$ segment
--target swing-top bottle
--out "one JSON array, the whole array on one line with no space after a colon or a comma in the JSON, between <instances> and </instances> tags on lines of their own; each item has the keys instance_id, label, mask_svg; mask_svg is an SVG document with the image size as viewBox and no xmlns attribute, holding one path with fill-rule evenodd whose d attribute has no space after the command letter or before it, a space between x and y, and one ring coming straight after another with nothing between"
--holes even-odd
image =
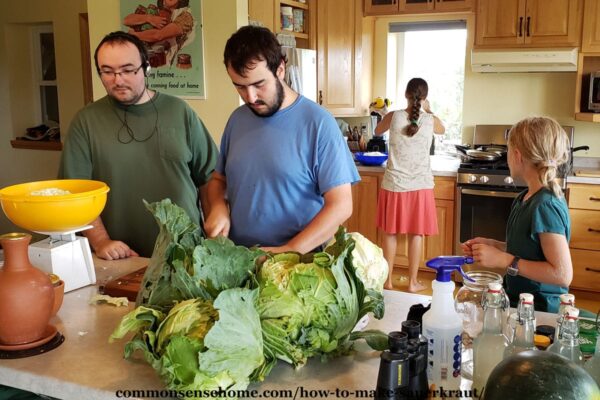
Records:
<instances>
[{"instance_id":1,"label":"swing-top bottle","mask_svg":"<svg viewBox=\"0 0 600 400\"><path fill-rule=\"evenodd\" d=\"M553 344L548 349L548 351L558 354L572 361L581 366L583 365L583 360L582 353L579 346L579 330L578 321L579 311L576 307L566 306L565 311L562 318L562 322L557 332L556 338Z\"/></svg>"},{"instance_id":2,"label":"swing-top bottle","mask_svg":"<svg viewBox=\"0 0 600 400\"><path fill-rule=\"evenodd\" d=\"M473 388L481 393L491 372L497 364L501 362L503 358L506 345L506 338L503 333L503 320L502 316L504 311L508 306L504 292L501 284L494 282L488 283L488 289L483 299L484 317L482 332L474 339L473 350L474 361L473 368Z\"/></svg>"},{"instance_id":3,"label":"swing-top bottle","mask_svg":"<svg viewBox=\"0 0 600 400\"><path fill-rule=\"evenodd\" d=\"M515 324L513 333L512 340L505 349L504 354L504 359L514 354L529 350L536 350L534 342L535 326L534 301L534 296L529 293L521 293L519 296L519 301L517 309L517 315L514 322Z\"/></svg>"}]
</instances>

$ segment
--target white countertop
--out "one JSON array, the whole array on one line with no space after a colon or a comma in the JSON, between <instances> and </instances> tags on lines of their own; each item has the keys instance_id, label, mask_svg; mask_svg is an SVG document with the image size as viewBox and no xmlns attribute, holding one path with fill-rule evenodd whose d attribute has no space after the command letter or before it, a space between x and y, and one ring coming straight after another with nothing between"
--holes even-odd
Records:
<instances>
[{"instance_id":1,"label":"white countertop","mask_svg":"<svg viewBox=\"0 0 600 400\"><path fill-rule=\"evenodd\" d=\"M596 171L600 170L600 158L592 157L575 157L573 163L573 173L567 177L567 183L574 183L593 184L600 185L600 177L593 177L575 176L577 170L586 171Z\"/></svg>"},{"instance_id":2,"label":"white countertop","mask_svg":"<svg viewBox=\"0 0 600 400\"><path fill-rule=\"evenodd\" d=\"M0 360L0 384L68 400L101 400L116 399L116 390L162 390L164 386L155 371L136 353L134 362L123 359L124 339L109 345L108 338L123 316L135 306L131 302L129 307L116 307L109 305L89 305L88 300L96 293L99 285L117 277L138 269L147 264L147 258L131 258L117 261L106 261L95 259L98 282L96 286L89 286L65 294L64 303L57 316L51 321L66 338L61 346L44 354L22 359ZM266 390L328 390L333 392L337 389L354 390L370 390L375 388L379 364L379 353L361 343L357 345L358 351L351 355L337 358L325 363L317 359L310 359L306 366L296 371L287 364L280 361L263 383L250 385L249 389ZM394 291L385 291L385 317L381 320L370 319L367 329L379 329L385 332L400 329L411 305L418 303L428 304L431 297Z\"/></svg>"}]
</instances>

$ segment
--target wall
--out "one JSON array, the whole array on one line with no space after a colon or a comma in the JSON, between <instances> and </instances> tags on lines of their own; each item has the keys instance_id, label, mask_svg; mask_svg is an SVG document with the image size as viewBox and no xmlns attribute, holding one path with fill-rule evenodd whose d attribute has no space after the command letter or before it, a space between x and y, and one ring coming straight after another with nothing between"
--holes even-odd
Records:
<instances>
[{"instance_id":1,"label":"wall","mask_svg":"<svg viewBox=\"0 0 600 400\"><path fill-rule=\"evenodd\" d=\"M0 16L0 85L0 187L22 182L38 180L51 179L56 176L60 155L59 151L49 151L14 149L10 146L10 140L25 133L25 128L38 124L25 111L31 109L31 104L27 103L28 95L24 95L31 87L15 84L20 80L29 80L30 72L23 64L28 55L28 45L26 24L54 23L55 53L57 64L57 81L59 88L59 103L61 119L61 131L65 132L69 122L75 113L83 104L83 91L79 36L79 13L86 12L86 0L22 0L4 4ZM0 233L22 229L14 227L0 211ZM21 46L20 51L12 51Z\"/></svg>"},{"instance_id":2,"label":"wall","mask_svg":"<svg viewBox=\"0 0 600 400\"><path fill-rule=\"evenodd\" d=\"M501 73L487 74L471 72L470 55L473 43L474 21L474 14L451 14L445 17L437 17L437 19L466 19L468 32L467 47L467 56L465 62L465 73L463 113L463 142L470 143L472 139L474 124L512 124L525 117L535 115L545 115L553 117L561 124L575 127L575 135L574 146L589 145L591 149L587 152L577 152L576 157L600 157L600 124L575 121L574 115L576 72L552 73ZM377 18L375 25L374 63L373 80L373 97L386 93L387 59L387 31L389 22L406 22L431 20L431 17L385 17Z\"/></svg>"},{"instance_id":3,"label":"wall","mask_svg":"<svg viewBox=\"0 0 600 400\"><path fill-rule=\"evenodd\" d=\"M227 39L240 27L247 24L248 9L246 0L202 0L202 6L204 37L204 52L206 96L206 100L188 100L188 102L204 122L215 141L219 143L226 122L230 114L240 103L239 97L232 84L223 64L223 52ZM93 53L97 44L105 34L120 29L119 0L87 0L90 27L91 57L93 66ZM93 77L93 91L95 100L104 96L106 93L95 71Z\"/></svg>"}]
</instances>

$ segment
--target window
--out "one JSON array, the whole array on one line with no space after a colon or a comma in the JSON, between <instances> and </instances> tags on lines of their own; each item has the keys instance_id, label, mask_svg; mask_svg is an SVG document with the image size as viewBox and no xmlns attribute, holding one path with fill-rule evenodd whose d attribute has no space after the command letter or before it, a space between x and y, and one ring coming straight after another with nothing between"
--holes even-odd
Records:
<instances>
[{"instance_id":1,"label":"window","mask_svg":"<svg viewBox=\"0 0 600 400\"><path fill-rule=\"evenodd\" d=\"M395 109L403 108L407 104L404 95L407 83L411 78L418 77L423 78L428 82L429 90L428 98L430 102L432 111L443 121L446 128L446 136L443 140L458 143L462 142L462 118L465 66L465 57L467 34L465 21L440 21L421 23L391 23L388 36L387 95L395 104Z\"/></svg>"},{"instance_id":2,"label":"window","mask_svg":"<svg viewBox=\"0 0 600 400\"><path fill-rule=\"evenodd\" d=\"M34 92L33 96L34 100L37 104L36 109L36 115L38 122L51 126L57 126L59 122L58 97L58 93L56 79L56 68L53 29L51 23L38 26L32 27L32 52Z\"/></svg>"}]
</instances>

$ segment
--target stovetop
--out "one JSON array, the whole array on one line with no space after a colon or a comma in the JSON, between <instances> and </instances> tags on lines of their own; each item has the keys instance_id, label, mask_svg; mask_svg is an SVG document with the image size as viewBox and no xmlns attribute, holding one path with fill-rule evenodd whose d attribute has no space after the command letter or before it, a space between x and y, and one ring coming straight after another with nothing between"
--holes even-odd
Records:
<instances>
[{"instance_id":1,"label":"stovetop","mask_svg":"<svg viewBox=\"0 0 600 400\"><path fill-rule=\"evenodd\" d=\"M480 171L488 173L493 173L490 171L494 171L498 173L502 173L509 174L508 162L504 159L502 159L494 162L477 162L471 161L461 162L459 166L459 172L463 171L464 172L475 172Z\"/></svg>"}]
</instances>

